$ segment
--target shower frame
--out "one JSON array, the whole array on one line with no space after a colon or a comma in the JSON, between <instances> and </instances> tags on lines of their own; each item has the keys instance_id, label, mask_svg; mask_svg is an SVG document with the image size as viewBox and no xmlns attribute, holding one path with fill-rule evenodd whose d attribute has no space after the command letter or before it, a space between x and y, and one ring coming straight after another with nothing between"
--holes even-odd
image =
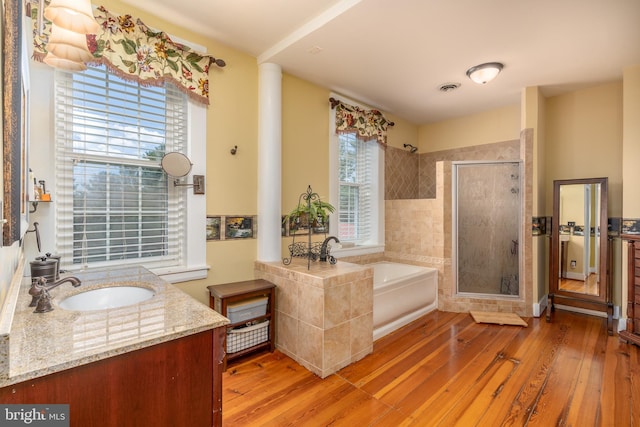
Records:
<instances>
[{"instance_id":1,"label":"shower frame","mask_svg":"<svg viewBox=\"0 0 640 427\"><path fill-rule=\"evenodd\" d=\"M524 198L522 189L524 185L523 174L524 165L522 160L490 160L484 161L469 160L467 161L453 161L451 173L452 185L451 189L452 195L452 267L454 290L454 294L460 297L514 299L522 299L524 295L522 271L523 244L522 225L522 216L524 208ZM518 191L517 234L517 240L519 248L517 254L518 294L489 293L461 291L459 290L458 227L459 208L458 203L458 170L460 166L479 165L504 165L507 164L517 165L518 171L517 183L518 187ZM505 191L510 191L506 187Z\"/></svg>"}]
</instances>

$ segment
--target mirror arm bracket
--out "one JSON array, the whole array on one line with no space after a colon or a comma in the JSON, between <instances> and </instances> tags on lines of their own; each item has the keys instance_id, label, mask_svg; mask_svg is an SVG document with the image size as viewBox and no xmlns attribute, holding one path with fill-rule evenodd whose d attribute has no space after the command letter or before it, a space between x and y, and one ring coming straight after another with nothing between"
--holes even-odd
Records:
<instances>
[{"instance_id":1,"label":"mirror arm bracket","mask_svg":"<svg viewBox=\"0 0 640 427\"><path fill-rule=\"evenodd\" d=\"M178 178L174 180L174 187L193 187L193 193L199 195L205 194L205 182L204 175L193 175L193 184L185 183L181 183Z\"/></svg>"}]
</instances>

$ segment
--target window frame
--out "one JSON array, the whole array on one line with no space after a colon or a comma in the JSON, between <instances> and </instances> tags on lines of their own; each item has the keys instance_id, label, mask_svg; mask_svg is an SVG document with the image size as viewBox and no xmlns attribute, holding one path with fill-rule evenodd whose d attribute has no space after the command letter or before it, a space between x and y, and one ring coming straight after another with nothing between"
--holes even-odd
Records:
<instances>
[{"instance_id":1,"label":"window frame","mask_svg":"<svg viewBox=\"0 0 640 427\"><path fill-rule=\"evenodd\" d=\"M52 194L52 206L57 202L56 192L58 188L51 160L55 153L54 128L54 69L43 64L30 61L31 83L36 90L32 91L32 106L43 106L34 109L31 129L33 141L43 141L32 145L30 152L30 165L38 179L45 179ZM149 270L171 283L175 283L207 278L209 267L206 261L206 196L194 195L189 187L180 187L180 191L185 191L186 203L185 244L183 248L183 261L181 265L169 266L148 266ZM185 154L191 159L193 165L190 176L185 178L191 180L192 174L206 175L206 129L207 107L189 100L187 110L189 125L188 129ZM43 208L32 214L32 217L41 223L42 247L57 250L57 243L55 233L56 214L55 209ZM30 244L26 251L31 258L39 255ZM43 121L49 125L42 126Z\"/></svg>"},{"instance_id":2,"label":"window frame","mask_svg":"<svg viewBox=\"0 0 640 427\"><path fill-rule=\"evenodd\" d=\"M365 144L374 144L376 148L370 171L373 178L372 187L372 203L375 209L370 213L371 229L371 238L363 244L343 243L341 248L332 249L332 254L337 258L352 256L380 253L384 251L384 223L385 219L384 186L384 149L373 139ZM339 136L336 132L335 115L335 110L329 107L330 134L329 139L329 181L330 191L329 197L336 210L332 215L336 218L340 215L339 208L340 204L339 191L340 184L339 175L340 154L339 149ZM371 107L365 106L351 100L345 99L335 94L331 94L331 96L351 105L355 105L364 109L371 109ZM338 236L338 221L330 221L330 234Z\"/></svg>"},{"instance_id":3,"label":"window frame","mask_svg":"<svg viewBox=\"0 0 640 427\"><path fill-rule=\"evenodd\" d=\"M155 134L162 129L162 120L166 123L164 139L166 150L184 152L189 122L187 113L188 97L177 88L167 85L164 98L158 95L164 91L124 80L104 66L97 65L82 73L55 71L55 125L56 179L61 180L59 188L69 189L63 194L59 192L56 205L58 254L68 261L73 259L69 269L74 270L79 266L97 268L121 264L132 265L143 263L146 267L183 264L184 243L182 239L186 215L180 207L184 205L184 193L172 188L159 163L145 159L140 152L146 143L159 143ZM141 211L125 209L124 190L119 183L119 172L112 175L107 171L122 168L133 170L144 169L162 178L159 195L168 199L160 204L157 215L167 215L160 223L167 230L160 236L167 253L145 256L145 246L154 247L153 243L141 239L148 221L142 221ZM99 211L85 212L85 222L76 224L78 200L73 190L78 180L90 179L95 171L104 171L110 174L105 183L105 198L101 201L106 209L103 226L91 232L91 218L102 215ZM104 234L103 250L96 256L104 260L84 260L78 255L78 226L89 234ZM136 234L124 238L125 223L115 231L115 236L111 238L112 225L118 227L121 223L112 221L111 203L115 202L110 189L115 182L113 195L122 194L121 220L138 215ZM112 239L139 240L131 247L139 249L137 256L127 257L122 246L110 244ZM139 203L146 197L139 187L134 202ZM105 122L96 112L103 110L111 112ZM119 106L120 98L126 94L130 98L126 106ZM153 218L155 209L145 209L145 216ZM111 259L111 252L125 256ZM160 113L164 118L148 112L153 110ZM138 183L142 185L143 176L138 176ZM157 111L161 104L169 107ZM153 107L147 112L144 105ZM86 198L90 203L95 202L92 198ZM171 117L179 117L175 123Z\"/></svg>"}]
</instances>

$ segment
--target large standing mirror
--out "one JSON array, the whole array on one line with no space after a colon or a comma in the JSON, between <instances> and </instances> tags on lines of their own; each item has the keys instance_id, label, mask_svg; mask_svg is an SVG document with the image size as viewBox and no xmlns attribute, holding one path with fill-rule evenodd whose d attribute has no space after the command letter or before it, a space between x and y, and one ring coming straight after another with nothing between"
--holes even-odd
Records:
<instances>
[{"instance_id":1,"label":"large standing mirror","mask_svg":"<svg viewBox=\"0 0 640 427\"><path fill-rule=\"evenodd\" d=\"M554 180L553 211L551 243L549 291L549 305L547 313L547 320L551 321L551 313L557 304L585 310L607 312L609 334L612 334L612 314L611 294L609 284L607 224L607 201L608 195L607 178L592 178L594 179Z\"/></svg>"}]
</instances>

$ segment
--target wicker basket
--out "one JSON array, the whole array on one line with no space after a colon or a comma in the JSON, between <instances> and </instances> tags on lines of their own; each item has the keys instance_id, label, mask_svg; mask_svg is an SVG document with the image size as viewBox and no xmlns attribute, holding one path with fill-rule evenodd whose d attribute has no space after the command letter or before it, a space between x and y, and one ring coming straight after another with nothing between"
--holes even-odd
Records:
<instances>
[{"instance_id":1,"label":"wicker basket","mask_svg":"<svg viewBox=\"0 0 640 427\"><path fill-rule=\"evenodd\" d=\"M250 326L227 330L227 353L235 353L265 342L269 339L269 320Z\"/></svg>"}]
</instances>

